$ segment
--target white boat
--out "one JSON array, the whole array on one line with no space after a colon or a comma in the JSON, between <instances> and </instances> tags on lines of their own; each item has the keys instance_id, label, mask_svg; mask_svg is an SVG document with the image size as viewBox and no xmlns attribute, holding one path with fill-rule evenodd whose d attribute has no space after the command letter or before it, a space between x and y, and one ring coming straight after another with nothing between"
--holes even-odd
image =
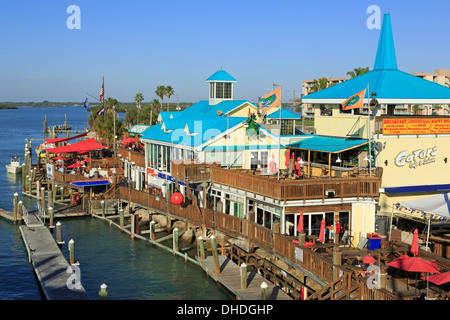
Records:
<instances>
[{"instance_id":1,"label":"white boat","mask_svg":"<svg viewBox=\"0 0 450 320\"><path fill-rule=\"evenodd\" d=\"M10 164L7 164L6 167L8 173L11 173L16 174L21 172L22 171L22 167L20 163L20 156L10 156L11 160Z\"/></svg>"}]
</instances>

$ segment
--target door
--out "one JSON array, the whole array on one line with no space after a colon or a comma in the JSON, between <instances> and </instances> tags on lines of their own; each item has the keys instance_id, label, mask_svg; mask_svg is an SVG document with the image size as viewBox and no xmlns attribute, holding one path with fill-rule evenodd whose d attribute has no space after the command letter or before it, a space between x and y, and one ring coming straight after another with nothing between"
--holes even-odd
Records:
<instances>
[{"instance_id":1,"label":"door","mask_svg":"<svg viewBox=\"0 0 450 320\"><path fill-rule=\"evenodd\" d=\"M257 170L255 169L267 170L268 166L268 151L251 151L250 154L250 170Z\"/></svg>"}]
</instances>

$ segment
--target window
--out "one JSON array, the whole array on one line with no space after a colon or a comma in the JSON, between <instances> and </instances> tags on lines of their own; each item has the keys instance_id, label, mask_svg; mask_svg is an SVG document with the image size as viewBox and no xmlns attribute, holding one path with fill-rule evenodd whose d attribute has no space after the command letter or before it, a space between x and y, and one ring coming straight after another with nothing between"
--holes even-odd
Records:
<instances>
[{"instance_id":1,"label":"window","mask_svg":"<svg viewBox=\"0 0 450 320\"><path fill-rule=\"evenodd\" d=\"M228 83L218 82L219 83L215 83L216 89L216 93L215 98L220 99L231 99L232 83Z\"/></svg>"},{"instance_id":2,"label":"window","mask_svg":"<svg viewBox=\"0 0 450 320\"><path fill-rule=\"evenodd\" d=\"M210 83L210 98L214 98L214 83Z\"/></svg>"}]
</instances>

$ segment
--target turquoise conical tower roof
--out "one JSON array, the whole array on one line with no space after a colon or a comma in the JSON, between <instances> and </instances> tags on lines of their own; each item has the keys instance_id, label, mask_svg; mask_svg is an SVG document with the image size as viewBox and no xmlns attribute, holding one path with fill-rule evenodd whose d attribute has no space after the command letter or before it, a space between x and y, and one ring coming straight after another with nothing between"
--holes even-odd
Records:
<instances>
[{"instance_id":1,"label":"turquoise conical tower roof","mask_svg":"<svg viewBox=\"0 0 450 320\"><path fill-rule=\"evenodd\" d=\"M394 43L391 24L390 15L389 13L385 13L384 16L378 44L377 52L374 66L373 70L381 70L385 69L392 70L397 70L397 64Z\"/></svg>"}]
</instances>

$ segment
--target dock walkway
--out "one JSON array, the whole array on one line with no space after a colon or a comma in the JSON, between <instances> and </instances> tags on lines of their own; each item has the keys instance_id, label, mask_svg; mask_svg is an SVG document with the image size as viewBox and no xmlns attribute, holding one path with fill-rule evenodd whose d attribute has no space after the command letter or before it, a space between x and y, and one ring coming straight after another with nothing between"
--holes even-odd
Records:
<instances>
[{"instance_id":1,"label":"dock walkway","mask_svg":"<svg viewBox=\"0 0 450 320\"><path fill-rule=\"evenodd\" d=\"M48 300L88 300L87 294L81 283L79 288L69 289L69 287L74 287L75 283L75 273L71 273L70 265L64 257L49 229L31 212L24 220L26 224L19 227L26 248L29 256L29 260L32 264L43 291Z\"/></svg>"},{"instance_id":2,"label":"dock walkway","mask_svg":"<svg viewBox=\"0 0 450 320\"><path fill-rule=\"evenodd\" d=\"M294 300L278 287L262 277L261 275L254 271L248 272L247 289L241 289L240 271L240 267L228 258L228 257L220 255L219 258L219 262L221 271L220 275L215 273L214 261L212 256L207 257L203 260L196 256L196 258L200 265L210 277L222 285L235 295L238 300L262 300L261 289L261 285L264 281L268 286L269 300Z\"/></svg>"}]
</instances>

